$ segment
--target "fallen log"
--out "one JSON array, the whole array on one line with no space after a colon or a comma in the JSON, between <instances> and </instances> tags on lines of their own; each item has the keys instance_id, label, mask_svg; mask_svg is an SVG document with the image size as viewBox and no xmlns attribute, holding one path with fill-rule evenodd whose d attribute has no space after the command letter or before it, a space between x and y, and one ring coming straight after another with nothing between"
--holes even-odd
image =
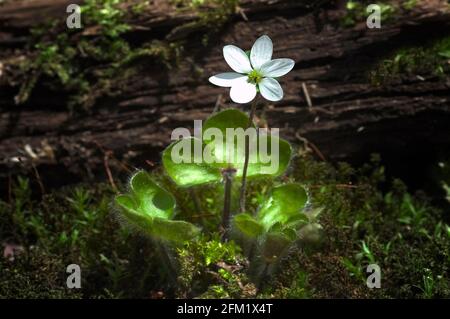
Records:
<instances>
[{"instance_id":1,"label":"fallen log","mask_svg":"<svg viewBox=\"0 0 450 319\"><path fill-rule=\"evenodd\" d=\"M25 105L16 105L14 98L18 89L3 81L0 74L0 189L6 189L9 177L18 174L39 175L46 185L58 186L77 181L104 178L112 171L114 175L125 175L136 167L148 168L149 163L158 162L162 150L170 141L170 131L179 126L191 128L195 119L205 119L218 103L223 107L233 106L226 90L210 85L207 80L210 75L228 70L221 53L223 45L232 43L248 49L260 34L269 34L275 45L274 57L291 57L297 62L294 70L281 80L286 96L281 103L261 105L258 114L260 124L280 128L282 136L297 144L306 143L328 161L346 160L357 163L367 160L370 153L378 153L396 168L415 170L422 160L431 160L450 145L450 77L420 74L403 78L391 85L376 86L368 82L367 74L379 60L405 45L422 43L428 38L448 34L450 30L450 13L446 1L425 1L413 10L403 12L380 29L368 29L363 21L347 29L339 24L339 17L346 13L339 6L311 7L296 1L247 1L241 2L241 10L210 45L203 47L194 42L187 46L179 68L168 72L156 65L130 77L117 88L118 94L98 98L90 113L74 115L63 107L64 96L43 89L33 94ZM0 46L5 48L0 57L0 62L22 50L29 36L28 29L42 17L60 13L67 1L18 1L0 8ZM191 13L161 12L156 8L130 22L138 39L173 37L195 37L197 32L177 33L177 27L195 19Z\"/></svg>"}]
</instances>

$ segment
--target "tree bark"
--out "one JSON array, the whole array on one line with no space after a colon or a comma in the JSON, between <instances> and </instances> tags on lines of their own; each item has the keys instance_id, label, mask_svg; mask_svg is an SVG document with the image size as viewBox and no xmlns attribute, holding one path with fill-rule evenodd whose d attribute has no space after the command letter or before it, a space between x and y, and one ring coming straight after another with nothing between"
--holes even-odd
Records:
<instances>
[{"instance_id":1,"label":"tree bark","mask_svg":"<svg viewBox=\"0 0 450 319\"><path fill-rule=\"evenodd\" d=\"M382 29L367 29L364 21L351 28L340 27L339 19L346 12L332 3L322 8L308 6L299 1L243 1L237 14L209 47L202 47L196 39L197 30L181 31L177 27L195 18L194 14L169 11L163 7L157 7L129 22L134 28L129 33L140 39L185 37L194 39L187 48L179 69L168 72L157 66L143 69L119 87L120 93L98 99L89 115L73 115L67 111L58 92L36 91L24 106L15 105L14 98L18 89L5 81L1 74L6 60L21 54L26 55L25 45L28 41L30 28L49 17L64 14L66 5L74 0L7 1L0 9L0 189L5 190L8 176L38 172L45 184L57 186L76 181L104 178L112 171L114 176L127 174L136 167L148 168L159 161L161 152L170 142L170 132L178 126L192 128L194 119L206 119L218 101L223 107L237 106L229 100L228 89L216 87L207 82L210 75L230 70L222 56L222 46L232 43L248 50L260 34L268 34L274 42L274 58L289 57L297 61L294 70L280 80L286 97L277 104L269 103L258 115L260 124L281 128L281 135L296 144L306 143L319 158L331 161L346 160L354 163L367 160L369 153L378 152L388 159L401 162L415 156L421 157L433 156L450 144L450 77L440 78L427 74L406 78L390 86L377 87L368 83L366 74L375 63L396 49L409 44L420 44L430 37L450 33L450 13L446 1L425 1L412 10L400 13L393 21L382 25ZM308 106L303 83L313 105Z\"/></svg>"}]
</instances>

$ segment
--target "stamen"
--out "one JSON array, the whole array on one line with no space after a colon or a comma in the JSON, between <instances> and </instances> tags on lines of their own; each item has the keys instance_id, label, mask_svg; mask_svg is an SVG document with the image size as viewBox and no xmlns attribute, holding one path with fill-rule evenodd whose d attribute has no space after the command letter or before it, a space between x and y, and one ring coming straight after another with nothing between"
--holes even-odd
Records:
<instances>
[{"instance_id":1,"label":"stamen","mask_svg":"<svg viewBox=\"0 0 450 319\"><path fill-rule=\"evenodd\" d=\"M258 84L262 81L263 77L257 70L252 70L248 75L248 82L256 85Z\"/></svg>"}]
</instances>

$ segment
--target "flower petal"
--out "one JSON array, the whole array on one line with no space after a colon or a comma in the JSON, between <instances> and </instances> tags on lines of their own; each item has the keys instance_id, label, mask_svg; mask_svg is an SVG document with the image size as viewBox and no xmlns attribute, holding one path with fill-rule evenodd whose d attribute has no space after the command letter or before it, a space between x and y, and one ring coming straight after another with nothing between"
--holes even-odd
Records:
<instances>
[{"instance_id":1,"label":"flower petal","mask_svg":"<svg viewBox=\"0 0 450 319\"><path fill-rule=\"evenodd\" d=\"M231 99L236 103L238 103L242 104L247 103L253 100L257 94L256 85L247 82L247 79L242 79L244 80L239 79L239 80L234 81L232 88L231 86L230 95Z\"/></svg>"},{"instance_id":2,"label":"flower petal","mask_svg":"<svg viewBox=\"0 0 450 319\"><path fill-rule=\"evenodd\" d=\"M252 63L253 68L258 69L265 63L271 60L273 51L273 44L271 40L266 34L257 39L252 47L250 55L251 65Z\"/></svg>"},{"instance_id":3,"label":"flower petal","mask_svg":"<svg viewBox=\"0 0 450 319\"><path fill-rule=\"evenodd\" d=\"M249 58L243 50L233 45L228 45L223 48L223 54L225 59L228 64L235 72L242 73L248 73L252 71L252 69Z\"/></svg>"},{"instance_id":4,"label":"flower petal","mask_svg":"<svg viewBox=\"0 0 450 319\"><path fill-rule=\"evenodd\" d=\"M233 72L228 72L224 73L218 74L209 78L209 80L212 84L223 87L232 87L233 82L241 78L246 78L247 76L245 75Z\"/></svg>"},{"instance_id":5,"label":"flower petal","mask_svg":"<svg viewBox=\"0 0 450 319\"><path fill-rule=\"evenodd\" d=\"M263 64L260 70L262 74L266 77L278 77L282 76L286 74L292 70L295 64L295 63L292 59L288 59L284 58L282 59L275 59L270 61Z\"/></svg>"},{"instance_id":6,"label":"flower petal","mask_svg":"<svg viewBox=\"0 0 450 319\"><path fill-rule=\"evenodd\" d=\"M275 101L273 102L280 101L283 97L283 90L278 81L272 78L264 78L259 84L259 89L262 96L266 99L270 101Z\"/></svg>"}]
</instances>

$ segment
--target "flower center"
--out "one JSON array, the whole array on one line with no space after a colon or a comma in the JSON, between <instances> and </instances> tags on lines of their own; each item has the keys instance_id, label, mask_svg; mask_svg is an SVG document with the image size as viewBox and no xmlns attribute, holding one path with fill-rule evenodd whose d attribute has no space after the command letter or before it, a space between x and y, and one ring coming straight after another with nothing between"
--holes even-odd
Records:
<instances>
[{"instance_id":1,"label":"flower center","mask_svg":"<svg viewBox=\"0 0 450 319\"><path fill-rule=\"evenodd\" d=\"M256 85L260 83L261 82L263 78L262 74L261 74L256 70L252 70L248 75L248 82Z\"/></svg>"}]
</instances>

